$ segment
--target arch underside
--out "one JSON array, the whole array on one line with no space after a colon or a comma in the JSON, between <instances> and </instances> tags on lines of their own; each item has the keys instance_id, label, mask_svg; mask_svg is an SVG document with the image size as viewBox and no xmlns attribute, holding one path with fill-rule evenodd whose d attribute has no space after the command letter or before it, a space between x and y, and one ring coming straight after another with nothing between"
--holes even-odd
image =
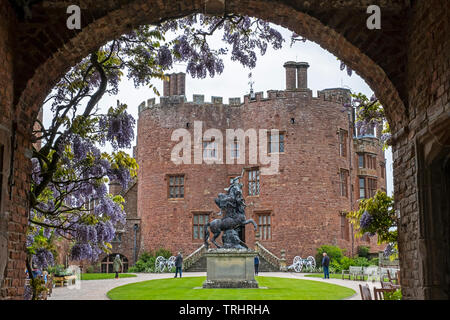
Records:
<instances>
[{"instance_id":1,"label":"arch underside","mask_svg":"<svg viewBox=\"0 0 450 320\"><path fill-rule=\"evenodd\" d=\"M313 4L308 6L302 2L295 7L278 2L268 1L227 1L222 9L205 5L205 1L180 1L137 0L127 1L120 7L108 1L81 1L83 28L78 32L66 29L66 4L55 1L44 1L33 8L33 18L28 22L19 23L17 30L21 35L17 44L21 48L29 48L21 51L22 59L17 59L16 68L21 76L15 85L15 97L16 113L20 115L22 127L29 128L47 94L68 69L101 45L139 25L146 24L154 24L160 21L183 16L193 13L216 12L232 12L257 17L285 27L310 40L315 42L338 57L365 79L385 107L388 119L393 129L400 128L405 125L407 118L403 79L404 75L405 50L403 32L397 18L407 9L394 0L391 5L383 8L383 29L370 31L366 27L367 14L365 5L351 6L341 5L339 1L329 1L325 4ZM34 20L40 21L46 19L39 29ZM395 64L395 68L390 69L388 62ZM55 35L54 30L64 30ZM389 59L384 59L389 52Z\"/></svg>"}]
</instances>

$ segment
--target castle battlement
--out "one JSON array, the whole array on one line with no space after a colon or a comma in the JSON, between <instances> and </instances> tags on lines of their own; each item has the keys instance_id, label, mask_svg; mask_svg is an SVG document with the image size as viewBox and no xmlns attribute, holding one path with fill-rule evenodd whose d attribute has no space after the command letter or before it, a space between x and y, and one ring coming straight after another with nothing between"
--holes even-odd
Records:
<instances>
[{"instance_id":1,"label":"castle battlement","mask_svg":"<svg viewBox=\"0 0 450 320\"><path fill-rule=\"evenodd\" d=\"M156 105L155 97L142 102L139 106L139 113L147 109L188 103L189 104L200 105L235 106L248 105L256 102L290 98L312 100L312 91L307 86L307 71L309 64L305 62L293 62L291 61L284 64L286 71L286 90L268 90L265 97L262 91L251 94L244 95L242 103L240 97L233 97L228 99L228 104L224 103L222 96L211 96L210 102L205 101L205 95L201 94L193 94L193 101L187 101L185 94L186 82L186 74L181 72L166 75L166 79L163 84L163 96L160 97L160 103ZM333 102L342 104L351 102L351 90L344 88L330 88L317 91L317 100Z\"/></svg>"}]
</instances>

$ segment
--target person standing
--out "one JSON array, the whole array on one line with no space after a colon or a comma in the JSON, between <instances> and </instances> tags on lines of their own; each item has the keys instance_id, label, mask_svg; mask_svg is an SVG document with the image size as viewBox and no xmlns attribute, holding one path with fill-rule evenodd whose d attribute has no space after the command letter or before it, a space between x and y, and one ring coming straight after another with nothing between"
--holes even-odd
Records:
<instances>
[{"instance_id":1,"label":"person standing","mask_svg":"<svg viewBox=\"0 0 450 320\"><path fill-rule=\"evenodd\" d=\"M120 256L121 255L117 254L114 260L113 265L113 270L115 273L115 279L118 279L119 277L119 273L121 270L123 266L123 264L120 258Z\"/></svg>"},{"instance_id":2,"label":"person standing","mask_svg":"<svg viewBox=\"0 0 450 320\"><path fill-rule=\"evenodd\" d=\"M259 264L260 262L259 257L257 254L254 259L254 265L255 271L255 275L258 275L259 269Z\"/></svg>"},{"instance_id":3,"label":"person standing","mask_svg":"<svg viewBox=\"0 0 450 320\"><path fill-rule=\"evenodd\" d=\"M178 254L175 260L175 265L176 269L174 278L176 278L179 271L180 277L181 279L182 275L182 267L183 257L181 253L182 252L178 252Z\"/></svg>"},{"instance_id":4,"label":"person standing","mask_svg":"<svg viewBox=\"0 0 450 320\"><path fill-rule=\"evenodd\" d=\"M330 258L328 257L326 252L324 252L323 255L322 263L324 275L324 279L329 279L329 266Z\"/></svg>"}]
</instances>

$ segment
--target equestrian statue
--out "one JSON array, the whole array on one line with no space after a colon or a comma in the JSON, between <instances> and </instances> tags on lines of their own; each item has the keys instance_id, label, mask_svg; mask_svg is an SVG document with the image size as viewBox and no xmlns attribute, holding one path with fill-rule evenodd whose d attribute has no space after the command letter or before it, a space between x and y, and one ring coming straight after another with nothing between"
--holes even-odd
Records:
<instances>
[{"instance_id":1,"label":"equestrian statue","mask_svg":"<svg viewBox=\"0 0 450 320\"><path fill-rule=\"evenodd\" d=\"M255 232L257 229L257 225L253 219L246 219L245 214L245 209L246 205L243 197L242 190L243 185L239 183L239 179L243 176L242 175L231 180L230 187L225 189L226 193L219 193L218 198L214 199L216 204L220 209L220 212L217 214L222 216L222 218L213 220L205 225L204 234L204 243L207 249L208 248L209 230L213 235L211 240L217 248L226 248L241 249L248 248L244 242L239 238L238 229L249 223L253 223ZM219 245L216 240L223 231L222 240L223 246Z\"/></svg>"}]
</instances>

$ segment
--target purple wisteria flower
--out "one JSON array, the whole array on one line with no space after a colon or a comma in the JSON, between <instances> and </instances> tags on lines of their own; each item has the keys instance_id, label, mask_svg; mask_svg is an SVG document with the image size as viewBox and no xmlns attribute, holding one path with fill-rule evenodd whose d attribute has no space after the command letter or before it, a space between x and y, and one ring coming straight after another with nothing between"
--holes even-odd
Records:
<instances>
[{"instance_id":1,"label":"purple wisteria flower","mask_svg":"<svg viewBox=\"0 0 450 320\"><path fill-rule=\"evenodd\" d=\"M370 227L370 226L373 221L373 218L366 210L361 217L360 220L360 226L362 229L366 229Z\"/></svg>"},{"instance_id":2,"label":"purple wisteria flower","mask_svg":"<svg viewBox=\"0 0 450 320\"><path fill-rule=\"evenodd\" d=\"M32 256L32 263L38 267L39 269L44 270L48 268L50 266L54 265L54 258L52 253L46 249L42 248L41 248L37 250L36 254Z\"/></svg>"}]
</instances>

